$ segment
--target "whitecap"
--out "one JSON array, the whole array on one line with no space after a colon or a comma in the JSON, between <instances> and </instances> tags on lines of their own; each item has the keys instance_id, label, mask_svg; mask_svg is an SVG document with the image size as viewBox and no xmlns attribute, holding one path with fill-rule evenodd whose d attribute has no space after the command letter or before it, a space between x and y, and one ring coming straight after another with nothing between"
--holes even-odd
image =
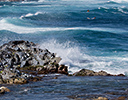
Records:
<instances>
[{"instance_id":1,"label":"whitecap","mask_svg":"<svg viewBox=\"0 0 128 100\"><path fill-rule=\"evenodd\" d=\"M110 1L118 3L128 2L128 0L111 0L107 2L112 2Z\"/></svg>"},{"instance_id":2,"label":"whitecap","mask_svg":"<svg viewBox=\"0 0 128 100\"><path fill-rule=\"evenodd\" d=\"M30 17L39 15L40 14L44 14L41 12L37 12L33 14L31 13L29 13L25 15L23 15L19 18L21 19L25 17Z\"/></svg>"}]
</instances>

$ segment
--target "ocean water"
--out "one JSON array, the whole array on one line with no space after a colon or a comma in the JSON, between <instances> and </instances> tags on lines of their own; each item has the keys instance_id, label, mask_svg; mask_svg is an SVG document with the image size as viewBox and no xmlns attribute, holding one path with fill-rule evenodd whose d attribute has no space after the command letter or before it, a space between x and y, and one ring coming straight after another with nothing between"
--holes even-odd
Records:
<instances>
[{"instance_id":1,"label":"ocean water","mask_svg":"<svg viewBox=\"0 0 128 100\"><path fill-rule=\"evenodd\" d=\"M40 48L47 48L51 52L55 53L63 59L59 64L64 64L69 66L69 73L73 73L83 68L92 70L97 71L103 70L109 73L114 74L118 74L122 73L123 74L128 75L128 0L44 0L34 1L35 0L27 2L0 2L0 45L13 40L25 40L34 42L39 44ZM50 92L51 97L52 99L52 92ZM95 77L91 79L95 81ZM88 9L91 12L87 12ZM76 85L79 83L73 83ZM117 82L116 79L113 81ZM49 99L48 97L44 99ZM96 19L92 18L96 17ZM109 81L109 77L107 81ZM71 81L74 82L74 80ZM83 80L81 83L82 84ZM41 93L39 96L40 97ZM15 99L18 100L20 99Z\"/></svg>"}]
</instances>

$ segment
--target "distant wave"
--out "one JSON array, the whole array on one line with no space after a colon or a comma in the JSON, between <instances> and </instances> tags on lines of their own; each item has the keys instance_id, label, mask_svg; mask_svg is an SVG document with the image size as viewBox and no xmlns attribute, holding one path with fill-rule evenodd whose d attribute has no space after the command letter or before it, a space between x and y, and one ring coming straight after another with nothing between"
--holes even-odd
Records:
<instances>
[{"instance_id":1,"label":"distant wave","mask_svg":"<svg viewBox=\"0 0 128 100\"><path fill-rule=\"evenodd\" d=\"M119 13L120 12L124 14L128 14L128 8L125 6L121 6L123 7L98 7L99 10L102 10L106 12L113 13Z\"/></svg>"},{"instance_id":2,"label":"distant wave","mask_svg":"<svg viewBox=\"0 0 128 100\"><path fill-rule=\"evenodd\" d=\"M121 33L119 32L124 33L122 32L127 32L127 30L120 29L116 29L116 32L114 28L103 28L99 27L101 28L96 27L90 28L92 27L40 27L42 28L38 27L38 28L33 27L29 27L17 26L13 24L9 23L8 22L6 19L2 19L1 21L0 19L0 30L6 30L20 34L31 33L39 32L54 31L60 31L75 30L86 30L99 31L108 32L117 33Z\"/></svg>"},{"instance_id":3,"label":"distant wave","mask_svg":"<svg viewBox=\"0 0 128 100\"><path fill-rule=\"evenodd\" d=\"M128 0L111 0L107 2L113 2L117 3L128 2Z\"/></svg>"}]
</instances>

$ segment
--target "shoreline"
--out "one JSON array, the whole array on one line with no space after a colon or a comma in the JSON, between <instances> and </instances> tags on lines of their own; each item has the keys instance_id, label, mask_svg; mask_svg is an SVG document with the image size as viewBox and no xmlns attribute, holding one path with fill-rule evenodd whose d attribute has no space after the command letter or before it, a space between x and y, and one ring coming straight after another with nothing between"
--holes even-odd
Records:
<instances>
[{"instance_id":1,"label":"shoreline","mask_svg":"<svg viewBox=\"0 0 128 100\"><path fill-rule=\"evenodd\" d=\"M82 69L79 71L72 74L68 74L68 66L58 64L62 58L58 57L56 57L56 55L57 54L49 52L46 48L45 50L38 48L38 46L32 42L26 41L20 40L22 41L10 41L9 43L3 44L0 48L0 57L1 55L0 62L0 80L1 86L3 85L11 88L14 86L18 88L19 85L24 86L27 88L25 84L29 86L31 84L34 89L34 85L38 84L42 81L42 84L46 85L45 82L47 83L47 81L52 82L48 84L55 84L55 87L58 83L63 86L57 89L59 89L59 91L63 91L63 87L64 83L66 86L71 85L71 87L73 86L74 91L77 91L76 87L78 83L81 87L77 89L82 93L81 89L84 81L84 84L91 88L90 92L93 93L93 89L91 86L95 87L96 89L97 85L93 83L93 81L97 83L99 88L100 89L103 85L108 84L109 87L111 87L110 84L115 84L114 89L115 92L115 88L117 84L116 83L115 85L116 80L124 81L125 78L126 82L128 79L124 74L114 75L108 73L104 71L94 72L96 71L86 69ZM81 100L84 98L86 98L90 100L101 100L101 98L104 100L109 100L106 96L110 94L114 94L119 95L118 93L113 92L109 92L104 96L102 92L100 93L103 95L95 95L93 94L92 96L88 94L89 96L88 98L86 94L83 95L79 94L79 96L75 95L72 94L68 95L65 94L66 98L71 99L76 99ZM12 89L9 90L5 89L4 91L2 86L0 90L1 91L1 95L2 94L9 92L8 94L11 94L10 90L12 91ZM115 99L121 98L128 98L128 96L126 97L126 93L124 92L125 93L122 92L121 96ZM51 89L48 86L46 90L47 92L47 89ZM111 82L109 79L113 80L115 80ZM29 91L25 90L23 90L27 92ZM72 92L74 92L73 91L69 90ZM68 91L68 90L69 89L65 90ZM82 80L85 79L87 80ZM107 82L109 83L104 83ZM35 92L37 91L32 91Z\"/></svg>"}]
</instances>

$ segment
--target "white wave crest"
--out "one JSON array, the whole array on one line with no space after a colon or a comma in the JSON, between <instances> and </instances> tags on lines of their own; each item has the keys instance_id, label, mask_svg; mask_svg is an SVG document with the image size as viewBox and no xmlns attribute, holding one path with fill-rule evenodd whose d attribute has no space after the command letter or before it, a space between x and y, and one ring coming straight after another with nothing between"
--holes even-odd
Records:
<instances>
[{"instance_id":1,"label":"white wave crest","mask_svg":"<svg viewBox=\"0 0 128 100\"><path fill-rule=\"evenodd\" d=\"M122 12L120 13L128 14L128 12L124 11L122 8L125 8L124 7L120 8L118 8L118 11Z\"/></svg>"},{"instance_id":2,"label":"white wave crest","mask_svg":"<svg viewBox=\"0 0 128 100\"><path fill-rule=\"evenodd\" d=\"M36 12L35 14L29 13L25 15L23 15L19 18L21 19L25 17L37 16L38 15L43 13L41 12Z\"/></svg>"},{"instance_id":3,"label":"white wave crest","mask_svg":"<svg viewBox=\"0 0 128 100\"><path fill-rule=\"evenodd\" d=\"M107 2L112 2L110 1L118 3L128 2L128 0L111 0Z\"/></svg>"}]
</instances>

